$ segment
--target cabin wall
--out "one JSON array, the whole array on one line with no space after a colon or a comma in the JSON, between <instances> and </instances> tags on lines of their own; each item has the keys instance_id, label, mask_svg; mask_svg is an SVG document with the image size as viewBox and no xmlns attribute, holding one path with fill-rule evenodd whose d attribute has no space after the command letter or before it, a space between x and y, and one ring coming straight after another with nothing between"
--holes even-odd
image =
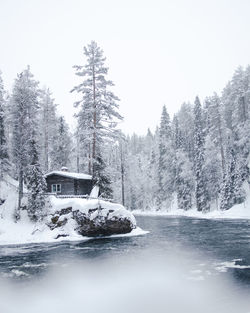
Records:
<instances>
[{"instance_id":1,"label":"cabin wall","mask_svg":"<svg viewBox=\"0 0 250 313\"><path fill-rule=\"evenodd\" d=\"M52 188L51 190L53 184L61 184L61 193L59 194L66 195L74 195L74 180L71 178L54 175L52 175L46 178L47 184L47 190L48 192L52 192Z\"/></svg>"},{"instance_id":2,"label":"cabin wall","mask_svg":"<svg viewBox=\"0 0 250 313\"><path fill-rule=\"evenodd\" d=\"M61 193L59 194L66 195L89 195L92 189L92 181L90 180L79 180L67 177L65 177L57 175L51 175L46 178L47 186L47 192L52 192L52 185L55 184L61 184Z\"/></svg>"}]
</instances>

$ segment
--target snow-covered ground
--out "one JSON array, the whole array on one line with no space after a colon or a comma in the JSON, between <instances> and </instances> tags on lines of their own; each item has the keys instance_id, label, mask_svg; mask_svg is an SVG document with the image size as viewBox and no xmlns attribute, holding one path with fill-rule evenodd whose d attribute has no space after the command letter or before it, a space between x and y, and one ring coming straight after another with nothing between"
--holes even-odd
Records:
<instances>
[{"instance_id":1,"label":"snow-covered ground","mask_svg":"<svg viewBox=\"0 0 250 313\"><path fill-rule=\"evenodd\" d=\"M193 209L186 211L177 209L173 209L168 211L166 210L158 211L154 210L150 211L146 211L136 210L132 212L136 216L140 215L147 216L182 216L199 218L216 219L250 219L250 205L249 200L245 202L245 203L233 206L231 209L226 211L214 210L210 212L206 213L199 212L195 209Z\"/></svg>"},{"instance_id":2,"label":"snow-covered ground","mask_svg":"<svg viewBox=\"0 0 250 313\"><path fill-rule=\"evenodd\" d=\"M17 205L17 182L9 177L8 176L5 180L0 182L0 199L4 199L5 201L0 207L0 245L34 243L62 241L77 241L88 240L91 238L81 236L74 230L76 225L74 220L69 218L67 224L61 227L51 230L44 221L40 223L34 223L30 221L26 210L21 211L21 219L17 222L14 221L14 211ZM135 226L136 222L134 216L121 205L93 199L89 200L76 198L62 199L58 199L54 196L50 196L47 205L47 214L51 216L53 214L57 211L66 208L72 207L72 210L78 210L83 213L88 213L89 209L97 208L99 204L103 209L101 214L105 215L109 209L115 211L109 214L109 218L115 217L126 217L130 219ZM137 227L130 232L131 233L120 235L114 235L111 237L120 236L132 236L141 235L147 233ZM66 234L67 236L56 239L60 234ZM96 210L91 214L91 218L95 218Z\"/></svg>"},{"instance_id":3,"label":"snow-covered ground","mask_svg":"<svg viewBox=\"0 0 250 313\"><path fill-rule=\"evenodd\" d=\"M222 211L213 207L210 212L206 213L198 212L196 208L187 211L178 209L176 201L175 200L173 204L171 209L165 210L158 210L160 211L154 210L147 211L137 210L133 211L133 215L154 216L182 216L199 218L216 219L250 219L250 190L248 184L245 184L244 188L246 192L246 199L244 203L235 205L230 209L226 211Z\"/></svg>"}]
</instances>

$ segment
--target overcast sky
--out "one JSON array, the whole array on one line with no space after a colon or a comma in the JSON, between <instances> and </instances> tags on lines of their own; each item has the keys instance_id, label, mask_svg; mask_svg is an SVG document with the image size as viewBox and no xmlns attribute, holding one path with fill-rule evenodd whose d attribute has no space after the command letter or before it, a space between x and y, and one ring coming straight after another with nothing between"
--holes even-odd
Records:
<instances>
[{"instance_id":1,"label":"overcast sky","mask_svg":"<svg viewBox=\"0 0 250 313\"><path fill-rule=\"evenodd\" d=\"M17 74L29 64L36 79L50 88L59 106L60 113L64 114L68 122L72 124L73 104L76 97L68 92L81 81L75 76L72 68L74 64L84 64L83 47L93 40L97 41L104 51L109 69L109 77L115 84L114 92L120 97L120 108L125 120L121 126L125 132L144 134L149 126L153 130L159 122L162 107L164 103L172 116L184 101L193 101L197 94L203 99L215 91L220 92L239 65L246 66L250 61L250 0L206 0L137 1L101 0L0 0L0 36L1 40L0 57L0 67L6 87L10 89Z\"/></svg>"}]
</instances>

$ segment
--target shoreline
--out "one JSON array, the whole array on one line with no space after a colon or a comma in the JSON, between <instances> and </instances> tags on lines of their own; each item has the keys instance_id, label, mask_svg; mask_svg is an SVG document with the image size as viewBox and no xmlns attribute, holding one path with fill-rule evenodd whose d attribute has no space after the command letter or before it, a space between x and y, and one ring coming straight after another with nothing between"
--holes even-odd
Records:
<instances>
[{"instance_id":1,"label":"shoreline","mask_svg":"<svg viewBox=\"0 0 250 313\"><path fill-rule=\"evenodd\" d=\"M19 241L12 240L8 242L7 239L5 242L1 242L1 233L0 236L0 245L1 247L8 246L21 246L32 244L53 244L57 243L78 242L83 242L95 239L106 239L110 238L111 239L127 237L132 237L145 235L149 233L149 231L142 230L140 227L137 227L130 232L131 233L121 234L116 234L108 236L90 237L84 237L80 235L70 236L66 239L65 237L57 238L59 239L49 238L46 240L35 238L30 240L30 236L28 240L21 241L23 240Z\"/></svg>"},{"instance_id":2,"label":"shoreline","mask_svg":"<svg viewBox=\"0 0 250 313\"><path fill-rule=\"evenodd\" d=\"M176 209L167 211L168 210L154 211L156 210L149 211L145 211L139 210L131 211L134 216L149 216L178 217L186 217L204 219L250 219L250 205L248 204L239 204L226 211L214 210L206 213L200 212L199 212L195 209L193 209L186 211L180 209Z\"/></svg>"}]
</instances>

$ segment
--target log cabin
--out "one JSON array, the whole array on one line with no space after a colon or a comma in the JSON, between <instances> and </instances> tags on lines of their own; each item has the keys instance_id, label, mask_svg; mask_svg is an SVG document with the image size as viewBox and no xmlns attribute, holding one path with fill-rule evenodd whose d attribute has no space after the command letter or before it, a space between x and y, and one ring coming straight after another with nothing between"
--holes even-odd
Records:
<instances>
[{"instance_id":1,"label":"log cabin","mask_svg":"<svg viewBox=\"0 0 250 313\"><path fill-rule=\"evenodd\" d=\"M68 171L64 166L60 171L53 171L45 175L45 177L47 184L47 193L55 193L61 195L89 195L92 189L92 176L87 174L71 172Z\"/></svg>"}]
</instances>

